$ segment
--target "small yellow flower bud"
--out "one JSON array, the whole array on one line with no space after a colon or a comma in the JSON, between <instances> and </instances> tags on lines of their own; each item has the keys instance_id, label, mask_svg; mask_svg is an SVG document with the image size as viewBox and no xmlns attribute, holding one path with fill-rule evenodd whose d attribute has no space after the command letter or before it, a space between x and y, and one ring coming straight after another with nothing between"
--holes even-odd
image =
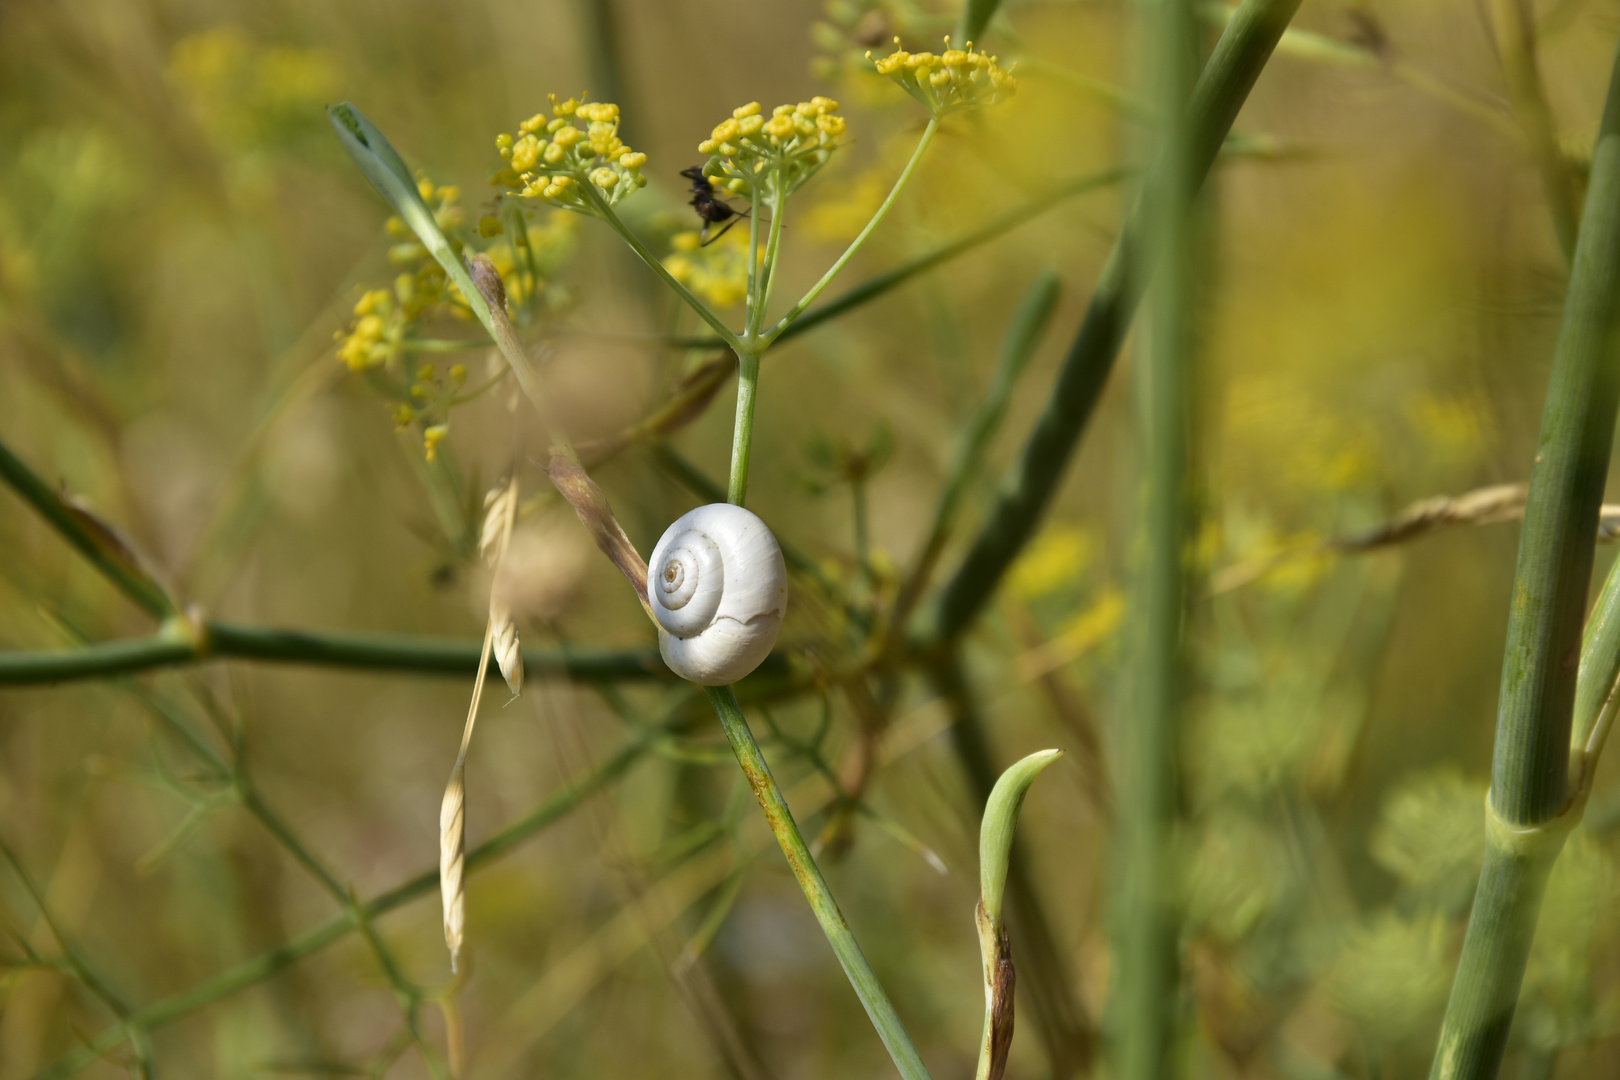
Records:
<instances>
[{"instance_id":1,"label":"small yellow flower bud","mask_svg":"<svg viewBox=\"0 0 1620 1080\"><path fill-rule=\"evenodd\" d=\"M761 106L759 102L755 101L734 109L732 115L734 119L741 121L750 117L757 116L761 110Z\"/></svg>"},{"instance_id":2,"label":"small yellow flower bud","mask_svg":"<svg viewBox=\"0 0 1620 1080\"><path fill-rule=\"evenodd\" d=\"M619 159L619 164L623 167L629 169L639 168L645 165L647 158L647 154L640 152L626 152Z\"/></svg>"},{"instance_id":3,"label":"small yellow flower bud","mask_svg":"<svg viewBox=\"0 0 1620 1080\"><path fill-rule=\"evenodd\" d=\"M579 129L571 125L566 125L557 131L553 137L553 143L566 149L579 141L582 135Z\"/></svg>"},{"instance_id":4,"label":"small yellow flower bud","mask_svg":"<svg viewBox=\"0 0 1620 1080\"><path fill-rule=\"evenodd\" d=\"M599 167L590 174L592 182L598 187L608 191L618 184L618 174L608 167Z\"/></svg>"},{"instance_id":5,"label":"small yellow flower bud","mask_svg":"<svg viewBox=\"0 0 1620 1080\"><path fill-rule=\"evenodd\" d=\"M706 139L698 144L698 152L704 154L714 154L718 148L718 141L711 139Z\"/></svg>"},{"instance_id":6,"label":"small yellow flower bud","mask_svg":"<svg viewBox=\"0 0 1620 1080\"><path fill-rule=\"evenodd\" d=\"M742 135L746 137L758 134L765 123L764 119L756 112L742 119L739 124Z\"/></svg>"},{"instance_id":7,"label":"small yellow flower bud","mask_svg":"<svg viewBox=\"0 0 1620 1080\"><path fill-rule=\"evenodd\" d=\"M727 119L713 129L710 137L717 142L727 142L737 137L741 130L739 122L735 119Z\"/></svg>"},{"instance_id":8,"label":"small yellow flower bud","mask_svg":"<svg viewBox=\"0 0 1620 1080\"><path fill-rule=\"evenodd\" d=\"M423 201L428 200L433 198L435 191L435 187L431 181L425 178L419 178L417 185L418 192Z\"/></svg>"},{"instance_id":9,"label":"small yellow flower bud","mask_svg":"<svg viewBox=\"0 0 1620 1080\"><path fill-rule=\"evenodd\" d=\"M558 143L554 142L546 144L545 149L541 156L547 164L555 166L563 160L566 152L564 147Z\"/></svg>"},{"instance_id":10,"label":"small yellow flower bud","mask_svg":"<svg viewBox=\"0 0 1620 1080\"><path fill-rule=\"evenodd\" d=\"M513 137L509 134L503 133L498 135L495 141L497 148L503 150L510 149L513 143Z\"/></svg>"}]
</instances>

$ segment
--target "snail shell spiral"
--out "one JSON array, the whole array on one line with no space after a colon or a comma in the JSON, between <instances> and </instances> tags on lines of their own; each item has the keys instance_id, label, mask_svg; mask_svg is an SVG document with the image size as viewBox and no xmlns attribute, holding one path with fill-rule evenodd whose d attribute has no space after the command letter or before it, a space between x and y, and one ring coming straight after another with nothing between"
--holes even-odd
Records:
<instances>
[{"instance_id":1,"label":"snail shell spiral","mask_svg":"<svg viewBox=\"0 0 1620 1080\"><path fill-rule=\"evenodd\" d=\"M648 569L648 598L659 627L660 651L667 665L677 674L700 685L718 686L735 682L754 670L767 656L777 640L787 602L787 573L781 550L769 528L752 511L719 502L694 509L672 523L653 550Z\"/></svg>"}]
</instances>

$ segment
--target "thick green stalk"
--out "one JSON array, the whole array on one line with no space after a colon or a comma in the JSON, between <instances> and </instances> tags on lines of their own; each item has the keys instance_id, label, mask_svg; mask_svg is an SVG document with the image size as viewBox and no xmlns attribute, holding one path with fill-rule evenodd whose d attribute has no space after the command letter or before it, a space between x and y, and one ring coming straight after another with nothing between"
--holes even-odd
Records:
<instances>
[{"instance_id":1,"label":"thick green stalk","mask_svg":"<svg viewBox=\"0 0 1620 1080\"><path fill-rule=\"evenodd\" d=\"M961 632L983 609L1011 564L1035 530L1092 415L1127 330L1145 281L1143 204L1162 181L1163 170L1156 166L1102 271L1078 333L1069 350L1051 396L1003 488L991 516L942 593L933 616L921 630L926 639L947 639ZM1191 107L1189 168L1198 183L1206 176L1236 116L1301 0L1245 0L1227 25L1197 84Z\"/></svg>"},{"instance_id":2,"label":"thick green stalk","mask_svg":"<svg viewBox=\"0 0 1620 1080\"><path fill-rule=\"evenodd\" d=\"M1592 564L1595 529L1611 451L1620 385L1620 148L1620 56L1617 52L1593 163L1532 471L1508 624L1487 820L1487 855L1430 1076L1447 1080L1488 1080L1498 1074L1547 875L1568 830L1579 817L1584 791L1571 790L1569 763L1582 620Z\"/></svg>"},{"instance_id":3,"label":"thick green stalk","mask_svg":"<svg viewBox=\"0 0 1620 1080\"><path fill-rule=\"evenodd\" d=\"M855 991L901 1075L908 1080L931 1080L930 1074L848 926L800 832L730 687L710 687L706 690L734 752L801 889Z\"/></svg>"},{"instance_id":4,"label":"thick green stalk","mask_svg":"<svg viewBox=\"0 0 1620 1080\"><path fill-rule=\"evenodd\" d=\"M149 1033L265 980L359 929L354 914L345 913L275 948L195 986L131 1012L126 1025ZM488 864L567 815L583 799L622 777L662 732L656 732L621 749L590 774L574 782L467 853L467 871ZM435 867L358 906L359 917L372 920L415 899L437 891L440 878ZM110 1027L90 1043L39 1074L34 1080L54 1080L88 1066L125 1038L125 1024Z\"/></svg>"},{"instance_id":5,"label":"thick green stalk","mask_svg":"<svg viewBox=\"0 0 1620 1080\"><path fill-rule=\"evenodd\" d=\"M738 351L739 364L737 398L729 484L726 501L741 506L745 500L751 462L752 434L757 396L757 386L760 364L759 353L751 351Z\"/></svg>"},{"instance_id":6,"label":"thick green stalk","mask_svg":"<svg viewBox=\"0 0 1620 1080\"><path fill-rule=\"evenodd\" d=\"M1122 732L1115 858L1119 868L1113 916L1119 964L1114 988L1121 1028L1112 1053L1119 1080L1158 1080L1175 1074L1179 985L1179 921L1172 842L1177 808L1179 733L1183 697L1188 586L1186 558L1193 524L1189 494L1189 404L1194 345L1194 196L1203 176L1194 159L1189 105L1197 52L1196 28L1191 0L1162 0L1150 8L1148 69L1154 78L1159 143L1154 182L1143 195L1147 216L1144 237L1157 273L1148 298L1150 334L1134 365L1142 513L1136 533L1140 554L1133 579L1131 636Z\"/></svg>"},{"instance_id":7,"label":"thick green stalk","mask_svg":"<svg viewBox=\"0 0 1620 1080\"><path fill-rule=\"evenodd\" d=\"M113 676L164 667L181 666L223 658L465 677L476 674L481 641L398 634L350 634L303 631L210 622L201 624L194 636L165 631L149 637L60 650L0 652L0 686L33 685ZM571 647L564 649L523 649L525 669L530 677L558 676L585 682L617 681L672 678L655 649L606 650ZM769 658L761 670L780 674L786 671L783 660Z\"/></svg>"}]
</instances>

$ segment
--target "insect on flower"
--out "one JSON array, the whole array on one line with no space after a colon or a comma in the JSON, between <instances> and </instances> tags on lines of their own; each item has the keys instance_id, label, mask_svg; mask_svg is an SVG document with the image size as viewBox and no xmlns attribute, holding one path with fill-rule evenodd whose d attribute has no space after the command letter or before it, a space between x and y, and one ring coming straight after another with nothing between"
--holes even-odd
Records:
<instances>
[{"instance_id":1,"label":"insect on flower","mask_svg":"<svg viewBox=\"0 0 1620 1080\"><path fill-rule=\"evenodd\" d=\"M681 171L680 175L691 182L691 196L690 204L703 221L700 246L707 246L725 234L737 221L747 216L747 211L739 212L723 201L704 172L702 166L694 166ZM722 223L727 223L712 237L708 235L709 226Z\"/></svg>"}]
</instances>

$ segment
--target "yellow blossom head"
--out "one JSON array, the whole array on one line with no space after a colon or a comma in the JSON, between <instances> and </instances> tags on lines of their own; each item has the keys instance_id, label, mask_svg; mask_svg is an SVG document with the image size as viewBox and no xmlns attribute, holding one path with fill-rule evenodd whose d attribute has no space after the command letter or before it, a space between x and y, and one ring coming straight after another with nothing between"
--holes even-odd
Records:
<instances>
[{"instance_id":1,"label":"yellow blossom head","mask_svg":"<svg viewBox=\"0 0 1620 1080\"><path fill-rule=\"evenodd\" d=\"M926 52L909 53L899 48L900 38L895 38L896 52L880 58L867 53L879 74L888 76L939 117L965 109L996 104L1015 93L1017 82L1010 73L997 65L997 58L974 50L970 41L965 50L952 48L946 36L944 53L938 55Z\"/></svg>"},{"instance_id":2,"label":"yellow blossom head","mask_svg":"<svg viewBox=\"0 0 1620 1080\"><path fill-rule=\"evenodd\" d=\"M746 194L756 184L766 204L774 207L779 198L786 198L818 172L841 142L845 129L843 118L835 115L840 107L835 100L819 96L804 102L775 106L769 118L764 117L759 102L751 102L734 110L731 116L721 121L699 145L699 152L711 156L703 171L733 193Z\"/></svg>"},{"instance_id":3,"label":"yellow blossom head","mask_svg":"<svg viewBox=\"0 0 1620 1080\"><path fill-rule=\"evenodd\" d=\"M621 114L617 104L570 99L560 102L551 94L551 116L541 112L519 124L519 135L501 134L496 140L496 148L508 165L497 173L494 182L514 190L522 197L544 199L560 207L593 216L601 216L601 205L611 206L647 183L641 171L648 157L634 150L617 137Z\"/></svg>"}]
</instances>

